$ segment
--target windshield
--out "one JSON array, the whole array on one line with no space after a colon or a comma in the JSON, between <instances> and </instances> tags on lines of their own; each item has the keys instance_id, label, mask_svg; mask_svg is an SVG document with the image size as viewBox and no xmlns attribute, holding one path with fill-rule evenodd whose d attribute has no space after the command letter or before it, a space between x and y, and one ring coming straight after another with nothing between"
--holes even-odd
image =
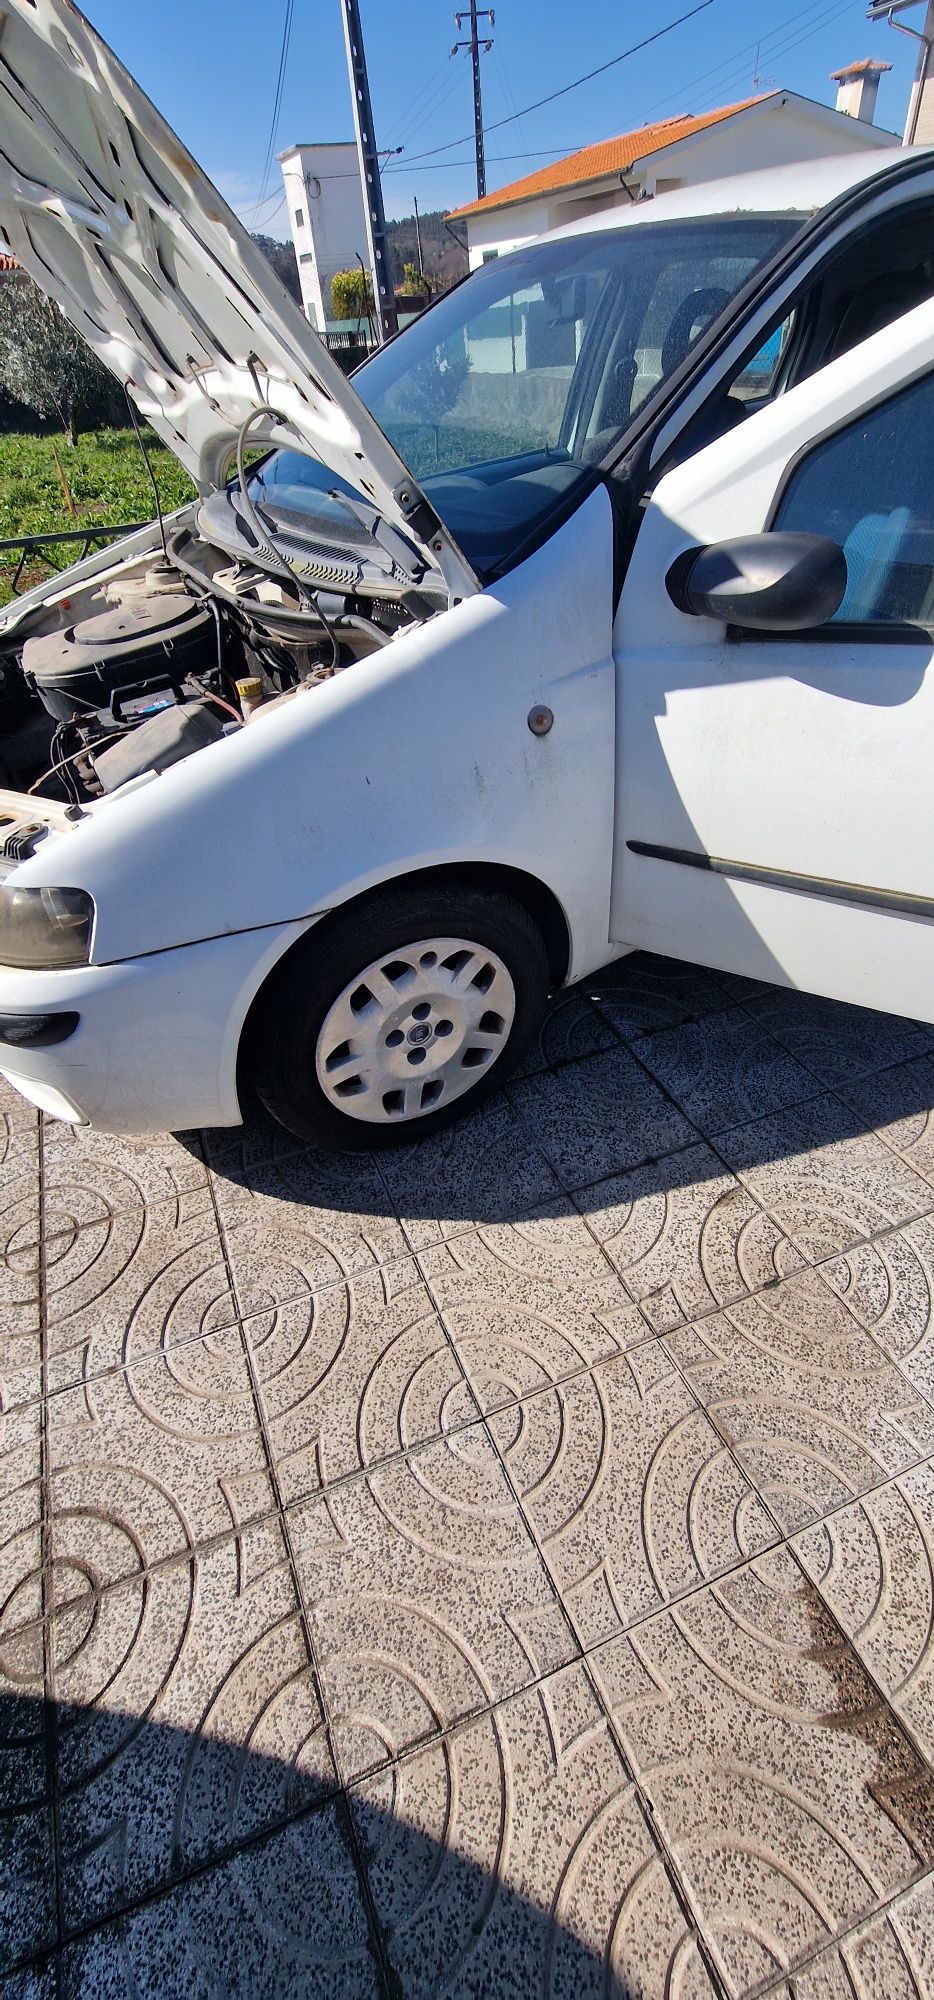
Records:
<instances>
[{"instance_id":1,"label":"windshield","mask_svg":"<svg viewBox=\"0 0 934 2000\"><path fill-rule=\"evenodd\" d=\"M799 226L799 218L727 216L625 227L536 244L501 259L495 257L354 372L353 386L421 485L451 534L481 576L499 574L557 510L590 484L593 468L619 440L637 409L675 369L711 320L723 311L750 276ZM321 493L340 487L332 474L296 452L278 452L255 477L267 502L317 512Z\"/></svg>"}]
</instances>

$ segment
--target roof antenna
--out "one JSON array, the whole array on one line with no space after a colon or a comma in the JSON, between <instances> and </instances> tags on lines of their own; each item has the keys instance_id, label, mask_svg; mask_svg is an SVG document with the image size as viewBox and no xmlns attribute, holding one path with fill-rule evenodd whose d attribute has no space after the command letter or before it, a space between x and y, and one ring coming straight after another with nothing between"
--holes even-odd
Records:
<instances>
[{"instance_id":1,"label":"roof antenna","mask_svg":"<svg viewBox=\"0 0 934 2000\"><path fill-rule=\"evenodd\" d=\"M156 514L159 525L164 561L168 567L169 562L163 514L157 485L148 452L142 434L137 413L127 387L124 392L132 426L143 458L154 498Z\"/></svg>"}]
</instances>

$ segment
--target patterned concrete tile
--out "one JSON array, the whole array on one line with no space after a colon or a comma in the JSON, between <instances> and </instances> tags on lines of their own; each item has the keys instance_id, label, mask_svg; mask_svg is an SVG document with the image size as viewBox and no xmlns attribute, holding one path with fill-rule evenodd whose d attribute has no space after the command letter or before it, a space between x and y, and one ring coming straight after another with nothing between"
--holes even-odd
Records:
<instances>
[{"instance_id":1,"label":"patterned concrete tile","mask_svg":"<svg viewBox=\"0 0 934 2000\"><path fill-rule=\"evenodd\" d=\"M934 1451L934 1413L814 1273L808 1280L792 1278L782 1286L664 1338L664 1344L786 1532L792 1532Z\"/></svg>"},{"instance_id":2,"label":"patterned concrete tile","mask_svg":"<svg viewBox=\"0 0 934 2000\"><path fill-rule=\"evenodd\" d=\"M591 977L587 985L599 1010L626 1042L678 1025L682 1022L723 1011L729 1004L718 977L700 968L642 951L627 955Z\"/></svg>"},{"instance_id":3,"label":"patterned concrete tile","mask_svg":"<svg viewBox=\"0 0 934 2000\"><path fill-rule=\"evenodd\" d=\"M903 1886L934 1856L934 1781L881 1701L852 1650L788 1550L773 1551L598 1651L591 1662L639 1779L650 1798L659 1834L673 1850L694 1909L730 1994L741 1995L796 1967Z\"/></svg>"},{"instance_id":4,"label":"patterned concrete tile","mask_svg":"<svg viewBox=\"0 0 934 2000\"><path fill-rule=\"evenodd\" d=\"M117 1136L52 1120L44 1129L44 1178L47 1226L54 1231L61 1215L76 1223L100 1219L125 1208L134 1208L207 1192L207 1174L199 1143L193 1134L185 1140L171 1135Z\"/></svg>"},{"instance_id":5,"label":"patterned concrete tile","mask_svg":"<svg viewBox=\"0 0 934 2000\"><path fill-rule=\"evenodd\" d=\"M426 1287L410 1257L400 1265L384 1267L245 1319L243 1323L267 1441L283 1502L290 1504L334 1480L394 1456L480 1416ZM389 1279L401 1280L395 1292Z\"/></svg>"},{"instance_id":6,"label":"patterned concrete tile","mask_svg":"<svg viewBox=\"0 0 934 2000\"><path fill-rule=\"evenodd\" d=\"M49 1807L20 1812L0 1820L0 1972L54 1943L56 1934L55 1871L52 1812ZM0 1729L3 1725L5 1705L0 1695Z\"/></svg>"},{"instance_id":7,"label":"patterned concrete tile","mask_svg":"<svg viewBox=\"0 0 934 2000\"><path fill-rule=\"evenodd\" d=\"M254 1169L298 1153L308 1151L308 1142L288 1131L270 1116L255 1099L244 1106L244 1121L242 1126L210 1128L200 1134L206 1160L210 1169L224 1177L248 1176Z\"/></svg>"},{"instance_id":8,"label":"patterned concrete tile","mask_svg":"<svg viewBox=\"0 0 934 2000\"><path fill-rule=\"evenodd\" d=\"M837 1082L838 1092L867 1128L872 1127L917 1173L934 1183L934 1057L928 1055L877 1076L855 1080L842 1079Z\"/></svg>"},{"instance_id":9,"label":"patterned concrete tile","mask_svg":"<svg viewBox=\"0 0 934 2000\"><path fill-rule=\"evenodd\" d=\"M421 1284L420 1275L399 1231L402 1253L384 1265L360 1260L358 1270L345 1273L333 1248L320 1236L304 1232L301 1213L294 1229L281 1222L258 1231L247 1223L224 1230L224 1254L234 1282L234 1294L242 1316L273 1315L293 1304L300 1306L332 1289L343 1295L359 1282L364 1291L375 1295L382 1291L388 1299ZM367 1282L375 1277L375 1287Z\"/></svg>"},{"instance_id":10,"label":"patterned concrete tile","mask_svg":"<svg viewBox=\"0 0 934 2000\"><path fill-rule=\"evenodd\" d=\"M558 999L523 1076L473 1120L388 1155L324 1156L255 1113L242 1131L127 1142L46 1123L41 1219L35 1114L0 1085L0 1987L10 2000L208 2000L209 1995L551 1994L706 2000L767 1990L777 2000L928 2000L933 1982L934 1872L934 1054L931 1031L638 953ZM66 1942L55 1951L59 1887Z\"/></svg>"},{"instance_id":11,"label":"patterned concrete tile","mask_svg":"<svg viewBox=\"0 0 934 2000\"><path fill-rule=\"evenodd\" d=\"M783 2000L838 2000L928 2000L934 1989L934 1886L930 1875L892 1902L883 1912L858 1928L838 1946L820 1955L780 1991Z\"/></svg>"},{"instance_id":12,"label":"patterned concrete tile","mask_svg":"<svg viewBox=\"0 0 934 2000\"><path fill-rule=\"evenodd\" d=\"M865 1243L854 1246L845 1255L822 1265L822 1276L845 1301L851 1313L867 1328L922 1392L934 1399L934 1218L927 1217Z\"/></svg>"},{"instance_id":13,"label":"patterned concrete tile","mask_svg":"<svg viewBox=\"0 0 934 2000\"><path fill-rule=\"evenodd\" d=\"M334 1801L235 1856L70 1948L62 1957L56 2000L214 2000L222 1995L269 2000L380 2000L383 1992L369 1944L366 1912L355 1871L344 1806ZM45 2000L45 1995L23 1995L15 2000Z\"/></svg>"},{"instance_id":14,"label":"patterned concrete tile","mask_svg":"<svg viewBox=\"0 0 934 2000\"><path fill-rule=\"evenodd\" d=\"M32 1188L38 1168L39 1137L37 1119L28 1120L3 1116L0 1120L0 1191L4 1209Z\"/></svg>"},{"instance_id":15,"label":"patterned concrete tile","mask_svg":"<svg viewBox=\"0 0 934 2000\"><path fill-rule=\"evenodd\" d=\"M702 1131L710 1136L815 1096L817 1086L813 1076L743 1009L738 1007L633 1043L632 1050Z\"/></svg>"},{"instance_id":16,"label":"patterned concrete tile","mask_svg":"<svg viewBox=\"0 0 934 2000\"><path fill-rule=\"evenodd\" d=\"M0 1972L54 1941L56 1930L56 1891L53 1822L47 1760L46 1717L41 1698L44 1662L41 1627L25 1638L10 1631L17 1609L6 1594L0 1621ZM5 1574L9 1574L12 1551L8 1542L5 1549Z\"/></svg>"},{"instance_id":17,"label":"patterned concrete tile","mask_svg":"<svg viewBox=\"0 0 934 2000\"><path fill-rule=\"evenodd\" d=\"M0 1987L4 2000L59 2000L60 1988L60 1963L56 1957L49 1957L28 1965L1 1978Z\"/></svg>"},{"instance_id":18,"label":"patterned concrete tile","mask_svg":"<svg viewBox=\"0 0 934 2000\"><path fill-rule=\"evenodd\" d=\"M489 1418L489 1428L583 1647L591 1646L650 1611L776 1540L774 1524L656 1341Z\"/></svg>"},{"instance_id":19,"label":"patterned concrete tile","mask_svg":"<svg viewBox=\"0 0 934 2000\"><path fill-rule=\"evenodd\" d=\"M449 1338L484 1413L507 1405L651 1338L651 1330L615 1279L556 1292L544 1284L512 1275L508 1283L500 1284L495 1273L487 1281L436 1269L450 1246L421 1255Z\"/></svg>"},{"instance_id":20,"label":"patterned concrete tile","mask_svg":"<svg viewBox=\"0 0 934 2000\"><path fill-rule=\"evenodd\" d=\"M39 1404L35 1403L0 1414L0 1668L7 1657L13 1635L26 1623L42 1615L41 1569L42 1559L42 1446Z\"/></svg>"},{"instance_id":21,"label":"patterned concrete tile","mask_svg":"<svg viewBox=\"0 0 934 2000\"><path fill-rule=\"evenodd\" d=\"M257 1289L268 1291L275 1281L261 1276L271 1262L270 1243L280 1234L303 1244L304 1267L316 1285L322 1285L404 1254L408 1246L370 1155L329 1155L307 1150L250 1167L245 1173L213 1173L218 1212L227 1234L243 1310L257 1309ZM255 1269L248 1270L244 1247L252 1245Z\"/></svg>"},{"instance_id":22,"label":"patterned concrete tile","mask_svg":"<svg viewBox=\"0 0 934 2000\"><path fill-rule=\"evenodd\" d=\"M233 1323L237 1314L213 1212L209 1207L190 1220L179 1220L177 1205L172 1201L147 1208L127 1208L87 1227L50 1236L46 1249L47 1310L51 1384L56 1390Z\"/></svg>"},{"instance_id":23,"label":"patterned concrete tile","mask_svg":"<svg viewBox=\"0 0 934 2000\"><path fill-rule=\"evenodd\" d=\"M934 1465L927 1462L796 1537L795 1546L804 1567L881 1690L932 1764L934 1757Z\"/></svg>"},{"instance_id":24,"label":"patterned concrete tile","mask_svg":"<svg viewBox=\"0 0 934 2000\"><path fill-rule=\"evenodd\" d=\"M621 1047L554 1074L522 1081L511 1087L511 1098L525 1124L550 1161L566 1189L574 1189L650 1159L673 1151L697 1139L695 1130L651 1080L627 1050Z\"/></svg>"},{"instance_id":25,"label":"patterned concrete tile","mask_svg":"<svg viewBox=\"0 0 934 2000\"><path fill-rule=\"evenodd\" d=\"M613 1029L592 1003L587 983L561 991L550 1002L541 1030L517 1070L517 1075L532 1075L617 1045Z\"/></svg>"},{"instance_id":26,"label":"patterned concrete tile","mask_svg":"<svg viewBox=\"0 0 934 2000\"><path fill-rule=\"evenodd\" d=\"M828 1096L719 1135L718 1148L728 1165L779 1224L813 1260L830 1256L862 1238L926 1213L931 1207L928 1184L836 1100Z\"/></svg>"},{"instance_id":27,"label":"patterned concrete tile","mask_svg":"<svg viewBox=\"0 0 934 2000\"><path fill-rule=\"evenodd\" d=\"M420 1268L435 1286L462 1277L494 1289L501 1297L509 1297L531 1282L555 1296L584 1287L603 1286L618 1290L611 1266L567 1197L561 1196L532 1205L515 1223L490 1221L446 1239L443 1247L430 1247L419 1254Z\"/></svg>"},{"instance_id":28,"label":"patterned concrete tile","mask_svg":"<svg viewBox=\"0 0 934 2000\"><path fill-rule=\"evenodd\" d=\"M35 1128L38 1124L38 1112L4 1076L0 1074L0 1121L9 1132L14 1126Z\"/></svg>"},{"instance_id":29,"label":"patterned concrete tile","mask_svg":"<svg viewBox=\"0 0 934 2000\"><path fill-rule=\"evenodd\" d=\"M895 1016L829 999L778 988L768 988L747 1002L750 1013L792 1052L794 1056L825 1084L834 1086L867 1076L931 1051L932 1031Z\"/></svg>"},{"instance_id":30,"label":"patterned concrete tile","mask_svg":"<svg viewBox=\"0 0 934 2000\"><path fill-rule=\"evenodd\" d=\"M289 1514L289 1530L343 1775L358 1776L535 1680L569 1659L574 1650L571 1634L482 1424L448 1436L365 1478L334 1487Z\"/></svg>"},{"instance_id":31,"label":"patterned concrete tile","mask_svg":"<svg viewBox=\"0 0 934 2000\"><path fill-rule=\"evenodd\" d=\"M934 1411L886 1357L816 1273L806 1273L664 1338L664 1343L786 1532L793 1531L934 1451Z\"/></svg>"},{"instance_id":32,"label":"patterned concrete tile","mask_svg":"<svg viewBox=\"0 0 934 2000\"><path fill-rule=\"evenodd\" d=\"M239 1531L244 1523L273 1511L275 1500L242 1338L235 1326L203 1340L191 1342L51 1397L48 1410L52 1548L56 1563L99 1589L209 1541Z\"/></svg>"},{"instance_id":33,"label":"patterned concrete tile","mask_svg":"<svg viewBox=\"0 0 934 2000\"><path fill-rule=\"evenodd\" d=\"M354 1788L350 1801L385 1947L399 1993L420 2000L443 1993L510 2000L548 1993L555 2000L591 2000L611 1993L632 2000L706 2000L713 1995L699 1952L609 1733L605 1718L581 1666L573 1666Z\"/></svg>"},{"instance_id":34,"label":"patterned concrete tile","mask_svg":"<svg viewBox=\"0 0 934 2000\"><path fill-rule=\"evenodd\" d=\"M576 1195L577 1206L656 1332L669 1330L716 1306L727 1304L796 1271L803 1261L802 1254L706 1146L699 1145L605 1181Z\"/></svg>"},{"instance_id":35,"label":"patterned concrete tile","mask_svg":"<svg viewBox=\"0 0 934 2000\"><path fill-rule=\"evenodd\" d=\"M40 1303L40 1234L38 1152L35 1131L16 1130L14 1138L26 1141L27 1165L0 1188L0 1406L38 1394Z\"/></svg>"},{"instance_id":36,"label":"patterned concrete tile","mask_svg":"<svg viewBox=\"0 0 934 2000\"><path fill-rule=\"evenodd\" d=\"M284 1550L266 1528L252 1532L264 1552L256 1562L234 1541L99 1595L91 1589L57 1613L49 1629L58 1704L56 1755L65 1929L82 1927L230 1849L335 1786L323 1723Z\"/></svg>"},{"instance_id":37,"label":"patterned concrete tile","mask_svg":"<svg viewBox=\"0 0 934 2000\"><path fill-rule=\"evenodd\" d=\"M381 1173L412 1248L417 1250L483 1223L504 1224L520 1219L526 1210L561 1193L556 1177L503 1096L498 1096L467 1120L428 1139L392 1150L381 1156ZM548 1088L560 1086L561 1075L545 1080Z\"/></svg>"}]
</instances>

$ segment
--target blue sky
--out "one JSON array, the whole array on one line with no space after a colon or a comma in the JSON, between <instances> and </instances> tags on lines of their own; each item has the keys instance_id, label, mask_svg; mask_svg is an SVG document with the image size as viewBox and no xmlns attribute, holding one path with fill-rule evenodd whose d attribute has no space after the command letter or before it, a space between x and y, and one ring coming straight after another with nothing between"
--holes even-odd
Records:
<instances>
[{"instance_id":1,"label":"blue sky","mask_svg":"<svg viewBox=\"0 0 934 2000\"><path fill-rule=\"evenodd\" d=\"M880 88L876 122L901 133L915 58L914 44L884 25L867 22L863 0L716 0L669 36L554 103L517 120L513 114L684 13L695 0L649 0L640 9L606 0L495 0L494 51L482 59L485 123L510 120L487 137L488 187L501 185L575 147L662 116L710 108L752 94L758 67L759 89L779 84L832 104L831 70L869 54L894 64ZM257 209L272 116L286 0L159 0L158 6L120 0L84 0L85 10L249 226L287 235L279 171L274 161L263 205ZM458 35L448 0L360 0L379 146L406 148L384 164L384 195L389 215L411 214L413 194L423 209L454 206L475 194L471 146L472 104L468 58L447 53ZM338 0L295 0L291 44L275 146L353 136ZM432 157L419 158L464 137L467 142Z\"/></svg>"}]
</instances>

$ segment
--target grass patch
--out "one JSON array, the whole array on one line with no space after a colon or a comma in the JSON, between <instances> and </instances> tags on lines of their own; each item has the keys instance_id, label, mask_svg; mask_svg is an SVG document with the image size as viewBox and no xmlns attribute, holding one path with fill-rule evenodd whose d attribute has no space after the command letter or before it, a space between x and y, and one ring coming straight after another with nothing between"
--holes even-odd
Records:
<instances>
[{"instance_id":1,"label":"grass patch","mask_svg":"<svg viewBox=\"0 0 934 2000\"><path fill-rule=\"evenodd\" d=\"M132 430L104 429L81 436L74 449L59 435L0 434L0 538L151 519L153 511L152 494L140 450ZM194 487L174 455L147 430L145 436L164 512L168 514L194 496ZM46 552L24 572L21 589L41 580L55 569L67 569L81 554L80 544ZM0 605L9 602L18 552L0 553Z\"/></svg>"}]
</instances>

